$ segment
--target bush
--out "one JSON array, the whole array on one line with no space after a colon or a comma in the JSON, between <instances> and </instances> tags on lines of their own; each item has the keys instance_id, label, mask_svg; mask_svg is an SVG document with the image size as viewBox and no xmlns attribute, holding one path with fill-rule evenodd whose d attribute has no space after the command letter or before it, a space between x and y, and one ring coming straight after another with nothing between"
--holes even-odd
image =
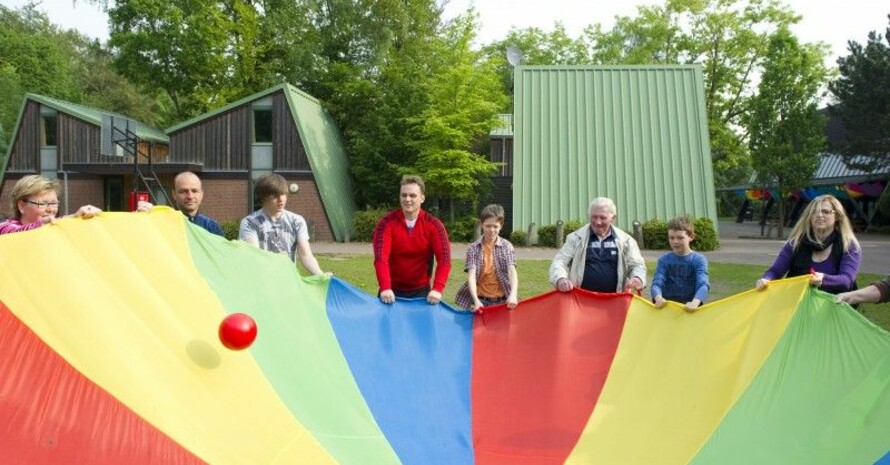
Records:
<instances>
[{"instance_id":1,"label":"bush","mask_svg":"<svg viewBox=\"0 0 890 465\"><path fill-rule=\"evenodd\" d=\"M477 220L475 216L468 215L457 219L453 222L446 222L444 223L448 232L449 238L451 242L472 242L474 237Z\"/></svg>"},{"instance_id":2,"label":"bush","mask_svg":"<svg viewBox=\"0 0 890 465\"><path fill-rule=\"evenodd\" d=\"M695 251L703 252L716 250L719 246L719 240L712 219L705 217L694 218L694 224L696 233L696 237L691 246Z\"/></svg>"},{"instance_id":3,"label":"bush","mask_svg":"<svg viewBox=\"0 0 890 465\"><path fill-rule=\"evenodd\" d=\"M661 250L669 248L669 243L667 237L667 224L664 220L656 219L652 219L642 224L643 242L643 248L651 250Z\"/></svg>"},{"instance_id":4,"label":"bush","mask_svg":"<svg viewBox=\"0 0 890 465\"><path fill-rule=\"evenodd\" d=\"M534 245L544 247L557 247L557 226L554 224L540 227L537 232L538 242ZM570 233L582 227L584 225L578 220L569 220L563 224L563 240Z\"/></svg>"},{"instance_id":5,"label":"bush","mask_svg":"<svg viewBox=\"0 0 890 465\"><path fill-rule=\"evenodd\" d=\"M540 227L537 232L538 242L534 245L542 247L555 247L556 243L556 225L550 224L552 225L545 225Z\"/></svg>"},{"instance_id":6,"label":"bush","mask_svg":"<svg viewBox=\"0 0 890 465\"><path fill-rule=\"evenodd\" d=\"M579 220L570 220L565 223L564 229L564 233L566 236L570 233L575 231L579 229L587 223L582 222Z\"/></svg>"},{"instance_id":7,"label":"bush","mask_svg":"<svg viewBox=\"0 0 890 465\"><path fill-rule=\"evenodd\" d=\"M224 233L225 238L228 240L235 240L239 238L240 220L229 220L219 223Z\"/></svg>"},{"instance_id":8,"label":"bush","mask_svg":"<svg viewBox=\"0 0 890 465\"><path fill-rule=\"evenodd\" d=\"M354 218L354 235L351 239L352 241L361 242L369 242L372 240L373 232L377 223L387 212L387 210L379 209L370 209L372 210L356 211Z\"/></svg>"},{"instance_id":9,"label":"bush","mask_svg":"<svg viewBox=\"0 0 890 465\"><path fill-rule=\"evenodd\" d=\"M522 247L528 246L528 239L526 231L520 230L521 229L516 229L511 232L509 239L511 243L515 246Z\"/></svg>"},{"instance_id":10,"label":"bush","mask_svg":"<svg viewBox=\"0 0 890 465\"><path fill-rule=\"evenodd\" d=\"M696 237L691 244L691 248L696 251L703 252L716 250L719 246L719 243L713 222L708 217L701 217L693 219ZM667 222L659 219L654 219L648 221L642 225L644 248L651 250L659 250L670 249L670 245L668 239Z\"/></svg>"}]
</instances>

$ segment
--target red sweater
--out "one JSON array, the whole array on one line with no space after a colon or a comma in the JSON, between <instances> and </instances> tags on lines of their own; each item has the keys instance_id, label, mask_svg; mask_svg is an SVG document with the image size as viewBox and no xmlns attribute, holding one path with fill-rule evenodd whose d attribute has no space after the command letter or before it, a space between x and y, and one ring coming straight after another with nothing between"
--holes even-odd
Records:
<instances>
[{"instance_id":1,"label":"red sweater","mask_svg":"<svg viewBox=\"0 0 890 465\"><path fill-rule=\"evenodd\" d=\"M403 211L399 209L390 212L377 223L373 234L374 264L380 290L414 291L429 286L434 256L436 263L435 277L432 288L440 293L444 291L451 268L450 244L447 232L441 221L421 209L413 230L409 232Z\"/></svg>"}]
</instances>

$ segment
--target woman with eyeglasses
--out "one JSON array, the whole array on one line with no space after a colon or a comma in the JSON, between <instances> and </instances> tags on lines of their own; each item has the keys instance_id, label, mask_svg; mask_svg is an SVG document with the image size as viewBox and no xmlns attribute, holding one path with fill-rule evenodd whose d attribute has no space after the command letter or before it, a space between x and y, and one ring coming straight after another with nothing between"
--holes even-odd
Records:
<instances>
[{"instance_id":1,"label":"woman with eyeglasses","mask_svg":"<svg viewBox=\"0 0 890 465\"><path fill-rule=\"evenodd\" d=\"M0 234L5 234L32 230L51 222L56 218L59 206L58 196L59 186L57 182L38 175L29 175L20 179L14 186L11 193L13 217L0 224ZM74 214L67 217L90 218L99 214L101 210L91 205L87 205L82 207Z\"/></svg>"},{"instance_id":2,"label":"woman with eyeglasses","mask_svg":"<svg viewBox=\"0 0 890 465\"><path fill-rule=\"evenodd\" d=\"M840 202L832 195L823 195L814 199L805 209L773 264L755 284L757 291L767 288L769 280L811 274L810 284L830 293L836 294L849 291L856 288L855 281L861 261L861 248L853 232L851 224Z\"/></svg>"}]
</instances>

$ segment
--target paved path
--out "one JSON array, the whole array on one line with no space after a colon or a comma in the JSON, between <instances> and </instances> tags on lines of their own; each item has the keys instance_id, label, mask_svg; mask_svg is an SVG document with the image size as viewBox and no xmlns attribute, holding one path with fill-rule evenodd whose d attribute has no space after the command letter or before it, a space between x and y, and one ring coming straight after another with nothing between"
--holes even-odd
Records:
<instances>
[{"instance_id":1,"label":"paved path","mask_svg":"<svg viewBox=\"0 0 890 465\"><path fill-rule=\"evenodd\" d=\"M776 239L760 239L760 226L755 222L748 222L740 224L729 222L720 222L720 248L716 251L704 253L710 261L716 263L731 263L759 265L769 268L782 246L783 241ZM890 235L865 235L858 236L863 249L863 258L860 270L867 273L886 274L890 273ZM371 247L369 243L347 243L316 242L312 244L313 252L328 254L372 254ZM530 259L551 260L556 252L553 248L524 247L516 249L517 259ZM642 250L644 258L647 262L653 262L666 251L660 250ZM466 244L454 243L452 247L453 257L462 259L466 252Z\"/></svg>"}]
</instances>

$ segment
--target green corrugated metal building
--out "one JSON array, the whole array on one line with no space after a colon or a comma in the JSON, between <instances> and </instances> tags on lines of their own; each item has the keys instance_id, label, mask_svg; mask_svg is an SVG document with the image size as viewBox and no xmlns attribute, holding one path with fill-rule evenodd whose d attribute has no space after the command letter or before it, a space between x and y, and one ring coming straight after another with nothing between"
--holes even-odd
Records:
<instances>
[{"instance_id":1,"label":"green corrugated metal building","mask_svg":"<svg viewBox=\"0 0 890 465\"><path fill-rule=\"evenodd\" d=\"M653 65L649 66L520 66L515 68L514 84L513 229L526 229L531 222L539 226L575 219L586 222L589 202L593 197L604 196L612 198L618 206L617 226L630 231L633 220L667 219L682 213L697 217L709 217L717 224L712 167L701 68L697 65Z\"/></svg>"}]
</instances>

